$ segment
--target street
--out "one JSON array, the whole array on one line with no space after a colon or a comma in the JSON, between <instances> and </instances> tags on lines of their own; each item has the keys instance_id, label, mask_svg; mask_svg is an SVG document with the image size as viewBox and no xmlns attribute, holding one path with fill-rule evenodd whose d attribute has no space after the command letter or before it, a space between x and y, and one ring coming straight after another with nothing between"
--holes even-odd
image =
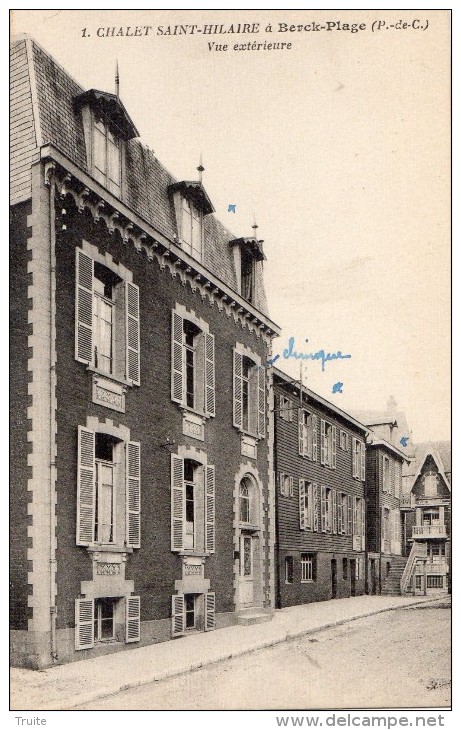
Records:
<instances>
[{"instance_id":1,"label":"street","mask_svg":"<svg viewBox=\"0 0 461 730\"><path fill-rule=\"evenodd\" d=\"M448 707L450 703L450 611L446 602L434 607L426 606L398 609L361 619L217 664L171 679L128 690L75 708L82 710L200 710L357 708Z\"/></svg>"}]
</instances>

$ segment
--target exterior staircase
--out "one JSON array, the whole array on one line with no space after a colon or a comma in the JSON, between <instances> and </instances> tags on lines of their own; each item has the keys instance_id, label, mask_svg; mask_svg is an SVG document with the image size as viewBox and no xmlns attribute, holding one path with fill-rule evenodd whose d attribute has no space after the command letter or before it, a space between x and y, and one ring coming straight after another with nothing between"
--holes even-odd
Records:
<instances>
[{"instance_id":1,"label":"exterior staircase","mask_svg":"<svg viewBox=\"0 0 461 730\"><path fill-rule=\"evenodd\" d=\"M273 618L273 610L260 607L252 607L250 608L241 610L237 617L237 624L242 625L251 625L269 621Z\"/></svg>"},{"instance_id":2,"label":"exterior staircase","mask_svg":"<svg viewBox=\"0 0 461 730\"><path fill-rule=\"evenodd\" d=\"M401 556L396 556L392 558L390 570L384 583L381 590L381 595L400 595L401 591L401 581L407 562L407 557Z\"/></svg>"}]
</instances>

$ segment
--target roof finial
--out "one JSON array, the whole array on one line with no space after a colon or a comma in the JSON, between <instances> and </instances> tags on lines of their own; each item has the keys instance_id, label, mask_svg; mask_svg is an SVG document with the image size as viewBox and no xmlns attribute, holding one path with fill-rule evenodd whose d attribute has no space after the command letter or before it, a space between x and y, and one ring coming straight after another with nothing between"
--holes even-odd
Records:
<instances>
[{"instance_id":1,"label":"roof finial","mask_svg":"<svg viewBox=\"0 0 461 730\"><path fill-rule=\"evenodd\" d=\"M119 90L120 82L119 73L118 58L116 61L115 81L115 92L118 99L119 97Z\"/></svg>"},{"instance_id":2,"label":"roof finial","mask_svg":"<svg viewBox=\"0 0 461 730\"><path fill-rule=\"evenodd\" d=\"M253 236L256 242L258 240L257 236L257 232L258 226L256 222L256 216L254 211L253 216L253 223L252 227L253 231Z\"/></svg>"},{"instance_id":3,"label":"roof finial","mask_svg":"<svg viewBox=\"0 0 461 730\"><path fill-rule=\"evenodd\" d=\"M200 153L199 165L196 169L198 170L199 174L199 182L202 183L202 174L205 169L203 166L202 161L202 153Z\"/></svg>"}]
</instances>

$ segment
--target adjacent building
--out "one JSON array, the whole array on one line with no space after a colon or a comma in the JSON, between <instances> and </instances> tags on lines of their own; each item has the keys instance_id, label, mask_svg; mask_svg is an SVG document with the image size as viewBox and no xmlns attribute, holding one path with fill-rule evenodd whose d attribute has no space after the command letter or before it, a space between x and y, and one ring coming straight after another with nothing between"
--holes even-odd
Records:
<instances>
[{"instance_id":1,"label":"adjacent building","mask_svg":"<svg viewBox=\"0 0 461 730\"><path fill-rule=\"evenodd\" d=\"M51 56L29 37L16 38L11 47L11 547L11 614L13 663L36 667L90 657L232 623L249 611L264 614L274 606L275 588L274 552L275 538L272 418L266 362L277 327L269 317L264 289L262 242L255 237L237 238L218 221L202 180L202 165L196 180L175 180L139 138L137 128L117 93L81 88Z\"/></svg>"},{"instance_id":2,"label":"adjacent building","mask_svg":"<svg viewBox=\"0 0 461 730\"><path fill-rule=\"evenodd\" d=\"M274 397L275 462L277 538L276 545L276 569L277 579L276 606L280 607L364 594L366 585L365 563L366 537L366 511L365 507L366 453L365 439L369 429L360 422L320 396L305 388L278 369L273 370Z\"/></svg>"}]
</instances>

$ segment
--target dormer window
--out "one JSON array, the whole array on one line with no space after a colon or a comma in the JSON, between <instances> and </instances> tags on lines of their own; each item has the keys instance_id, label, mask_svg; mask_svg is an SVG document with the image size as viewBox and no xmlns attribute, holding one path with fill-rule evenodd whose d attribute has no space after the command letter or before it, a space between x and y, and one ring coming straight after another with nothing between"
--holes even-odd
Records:
<instances>
[{"instance_id":1,"label":"dormer window","mask_svg":"<svg viewBox=\"0 0 461 730\"><path fill-rule=\"evenodd\" d=\"M188 254L198 261L202 261L203 255L203 225L204 217L215 211L201 181L180 181L169 186L169 192L172 194L177 226L177 235L176 240L179 246Z\"/></svg>"},{"instance_id":2,"label":"dormer window","mask_svg":"<svg viewBox=\"0 0 461 730\"><path fill-rule=\"evenodd\" d=\"M257 263L264 260L265 256L262 249L262 245L263 241L259 241L254 238L240 238L229 241L229 245L233 248L235 269L236 273L238 290L239 294L251 304L255 304L257 300L256 283L256 271Z\"/></svg>"},{"instance_id":3,"label":"dormer window","mask_svg":"<svg viewBox=\"0 0 461 730\"><path fill-rule=\"evenodd\" d=\"M202 216L201 212L190 199L182 198L181 238L182 248L197 260L201 261L202 257Z\"/></svg>"},{"instance_id":4,"label":"dormer window","mask_svg":"<svg viewBox=\"0 0 461 730\"><path fill-rule=\"evenodd\" d=\"M109 189L109 191L120 197L121 193L121 142L119 138L113 134L107 125L101 120L95 119L93 126L93 153L92 157L93 169L93 174L96 180Z\"/></svg>"},{"instance_id":5,"label":"dormer window","mask_svg":"<svg viewBox=\"0 0 461 730\"><path fill-rule=\"evenodd\" d=\"M241 293L244 298L252 304L254 298L255 284L254 280L255 278L255 261L253 255L247 250L242 250L241 255Z\"/></svg>"}]
</instances>

